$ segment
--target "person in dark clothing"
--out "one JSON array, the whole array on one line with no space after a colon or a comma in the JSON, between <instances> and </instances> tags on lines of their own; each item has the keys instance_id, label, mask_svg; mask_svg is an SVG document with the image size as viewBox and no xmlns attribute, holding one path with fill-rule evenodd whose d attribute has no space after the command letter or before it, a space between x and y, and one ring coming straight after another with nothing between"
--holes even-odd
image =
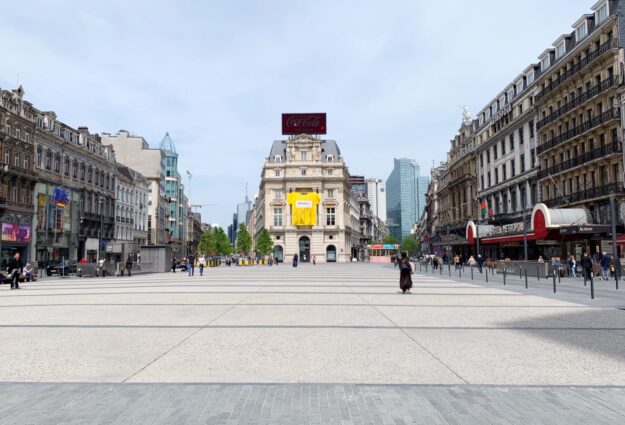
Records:
<instances>
[{"instance_id":1,"label":"person in dark clothing","mask_svg":"<svg viewBox=\"0 0 625 425\"><path fill-rule=\"evenodd\" d=\"M600 262L602 273L602 280L609 280L610 269L611 261L611 257L605 253L604 251Z\"/></svg>"},{"instance_id":2,"label":"person in dark clothing","mask_svg":"<svg viewBox=\"0 0 625 425\"><path fill-rule=\"evenodd\" d=\"M133 265L133 261L131 255L128 255L128 257L126 261L126 269L129 277L131 276L131 272Z\"/></svg>"},{"instance_id":3,"label":"person in dark clothing","mask_svg":"<svg viewBox=\"0 0 625 425\"><path fill-rule=\"evenodd\" d=\"M298 263L298 260L299 258L298 254L294 254L293 259L293 267L297 267Z\"/></svg>"},{"instance_id":4,"label":"person in dark clothing","mask_svg":"<svg viewBox=\"0 0 625 425\"><path fill-rule=\"evenodd\" d=\"M591 278L592 269L593 265L591 257L589 252L588 252L582 257L581 261L581 265L583 269L584 273L585 279L590 280Z\"/></svg>"},{"instance_id":5,"label":"person in dark clothing","mask_svg":"<svg viewBox=\"0 0 625 425\"><path fill-rule=\"evenodd\" d=\"M480 255L478 255L477 262L478 269L480 273L482 273L482 269L484 262L484 258Z\"/></svg>"},{"instance_id":6,"label":"person in dark clothing","mask_svg":"<svg viewBox=\"0 0 625 425\"><path fill-rule=\"evenodd\" d=\"M400 262L399 260L400 278L400 288L404 294L409 293L412 286L412 281L411 276L412 272L412 268L406 252L402 252Z\"/></svg>"},{"instance_id":7,"label":"person in dark clothing","mask_svg":"<svg viewBox=\"0 0 625 425\"><path fill-rule=\"evenodd\" d=\"M195 256L193 255L189 255L188 258L187 269L189 277L190 276L194 276Z\"/></svg>"},{"instance_id":8,"label":"person in dark clothing","mask_svg":"<svg viewBox=\"0 0 625 425\"><path fill-rule=\"evenodd\" d=\"M172 259L171 268L171 270L174 274L176 270L177 260L175 256L175 254Z\"/></svg>"},{"instance_id":9,"label":"person in dark clothing","mask_svg":"<svg viewBox=\"0 0 625 425\"><path fill-rule=\"evenodd\" d=\"M16 289L20 289L19 284L19 278L22 272L23 267L19 252L16 252L13 258L9 261L7 269L8 273L11 280L11 290Z\"/></svg>"}]
</instances>

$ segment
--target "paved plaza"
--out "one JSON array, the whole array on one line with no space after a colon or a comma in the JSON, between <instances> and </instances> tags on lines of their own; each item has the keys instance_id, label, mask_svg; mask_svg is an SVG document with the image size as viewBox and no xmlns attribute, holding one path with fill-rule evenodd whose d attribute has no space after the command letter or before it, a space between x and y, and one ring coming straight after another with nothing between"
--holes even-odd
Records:
<instances>
[{"instance_id":1,"label":"paved plaza","mask_svg":"<svg viewBox=\"0 0 625 425\"><path fill-rule=\"evenodd\" d=\"M99 279L51 279L24 285L22 291L11 291L5 284L0 289L0 423L216 423L285 424L289 423L394 424L421 423L625 423L625 310L545 296L517 288L478 284L442 276L415 274L413 295L398 294L398 271L392 267L368 264L316 265L207 269L204 277L175 273Z\"/></svg>"}]
</instances>

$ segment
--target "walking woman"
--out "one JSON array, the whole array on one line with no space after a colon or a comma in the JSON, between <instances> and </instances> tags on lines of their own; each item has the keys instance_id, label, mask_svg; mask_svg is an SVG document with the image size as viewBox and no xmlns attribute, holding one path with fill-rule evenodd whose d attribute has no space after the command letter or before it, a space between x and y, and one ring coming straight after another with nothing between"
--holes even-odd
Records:
<instances>
[{"instance_id":1,"label":"walking woman","mask_svg":"<svg viewBox=\"0 0 625 425\"><path fill-rule=\"evenodd\" d=\"M410 262L407 256L407 252L401 252L401 260L399 261L400 277L400 288L404 294L409 293L412 286L412 278L411 280L412 268Z\"/></svg>"}]
</instances>

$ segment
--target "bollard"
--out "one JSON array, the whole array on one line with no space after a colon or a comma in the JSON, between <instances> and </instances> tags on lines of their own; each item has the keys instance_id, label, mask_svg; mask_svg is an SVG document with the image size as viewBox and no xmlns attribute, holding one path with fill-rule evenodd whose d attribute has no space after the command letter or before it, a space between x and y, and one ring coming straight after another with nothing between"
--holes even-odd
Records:
<instances>
[{"instance_id":1,"label":"bollard","mask_svg":"<svg viewBox=\"0 0 625 425\"><path fill-rule=\"evenodd\" d=\"M472 281L474 277L473 276L473 269L474 269L472 265L471 267L471 279Z\"/></svg>"},{"instance_id":2,"label":"bollard","mask_svg":"<svg viewBox=\"0 0 625 425\"><path fill-rule=\"evenodd\" d=\"M537 280L540 281L539 267L537 266L536 265L536 270Z\"/></svg>"},{"instance_id":3,"label":"bollard","mask_svg":"<svg viewBox=\"0 0 625 425\"><path fill-rule=\"evenodd\" d=\"M439 266L439 270L441 277L443 273L442 268L443 264L440 264Z\"/></svg>"},{"instance_id":4,"label":"bollard","mask_svg":"<svg viewBox=\"0 0 625 425\"><path fill-rule=\"evenodd\" d=\"M558 282L560 285L561 281L561 274L559 268L558 270Z\"/></svg>"},{"instance_id":5,"label":"bollard","mask_svg":"<svg viewBox=\"0 0 625 425\"><path fill-rule=\"evenodd\" d=\"M451 273L450 264L448 264L448 268L449 276L451 276Z\"/></svg>"},{"instance_id":6,"label":"bollard","mask_svg":"<svg viewBox=\"0 0 625 425\"><path fill-rule=\"evenodd\" d=\"M583 270L582 274L583 272L584 282L584 286L587 286L587 273L586 269L583 269Z\"/></svg>"},{"instance_id":7,"label":"bollard","mask_svg":"<svg viewBox=\"0 0 625 425\"><path fill-rule=\"evenodd\" d=\"M422 264L423 263L419 262L420 272L422 271Z\"/></svg>"},{"instance_id":8,"label":"bollard","mask_svg":"<svg viewBox=\"0 0 625 425\"><path fill-rule=\"evenodd\" d=\"M503 284L505 287L506 283L506 280L507 270L505 266L504 265L503 274Z\"/></svg>"},{"instance_id":9,"label":"bollard","mask_svg":"<svg viewBox=\"0 0 625 425\"><path fill-rule=\"evenodd\" d=\"M525 280L525 288L528 289L528 283L527 272L527 268L524 268Z\"/></svg>"},{"instance_id":10,"label":"bollard","mask_svg":"<svg viewBox=\"0 0 625 425\"><path fill-rule=\"evenodd\" d=\"M488 282L488 269L486 269L485 277L486 281L487 284Z\"/></svg>"},{"instance_id":11,"label":"bollard","mask_svg":"<svg viewBox=\"0 0 625 425\"><path fill-rule=\"evenodd\" d=\"M459 273L459 278L461 279L462 278L461 273L462 273L462 269L460 268L458 269Z\"/></svg>"},{"instance_id":12,"label":"bollard","mask_svg":"<svg viewBox=\"0 0 625 425\"><path fill-rule=\"evenodd\" d=\"M590 283L591 295L591 299L594 299L594 283L592 274L590 274Z\"/></svg>"},{"instance_id":13,"label":"bollard","mask_svg":"<svg viewBox=\"0 0 625 425\"><path fill-rule=\"evenodd\" d=\"M519 279L523 278L522 277L521 272L522 274L522 266L519 266Z\"/></svg>"},{"instance_id":14,"label":"bollard","mask_svg":"<svg viewBox=\"0 0 625 425\"><path fill-rule=\"evenodd\" d=\"M556 275L555 270L554 268L553 277L553 292L556 293Z\"/></svg>"}]
</instances>

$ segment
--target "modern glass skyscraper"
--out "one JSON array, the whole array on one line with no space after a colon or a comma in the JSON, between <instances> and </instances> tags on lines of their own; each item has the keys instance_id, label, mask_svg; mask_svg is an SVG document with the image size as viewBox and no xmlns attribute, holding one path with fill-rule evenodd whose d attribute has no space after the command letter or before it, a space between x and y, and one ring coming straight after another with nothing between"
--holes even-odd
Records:
<instances>
[{"instance_id":1,"label":"modern glass skyscraper","mask_svg":"<svg viewBox=\"0 0 625 425\"><path fill-rule=\"evenodd\" d=\"M420 216L425 206L425 196L427 189L429 178L420 175L420 167L415 160L406 158L394 158L394 167L386 182L386 191L387 225L389 229L389 233L400 241L406 236L409 236L414 224L418 222Z\"/></svg>"}]
</instances>

